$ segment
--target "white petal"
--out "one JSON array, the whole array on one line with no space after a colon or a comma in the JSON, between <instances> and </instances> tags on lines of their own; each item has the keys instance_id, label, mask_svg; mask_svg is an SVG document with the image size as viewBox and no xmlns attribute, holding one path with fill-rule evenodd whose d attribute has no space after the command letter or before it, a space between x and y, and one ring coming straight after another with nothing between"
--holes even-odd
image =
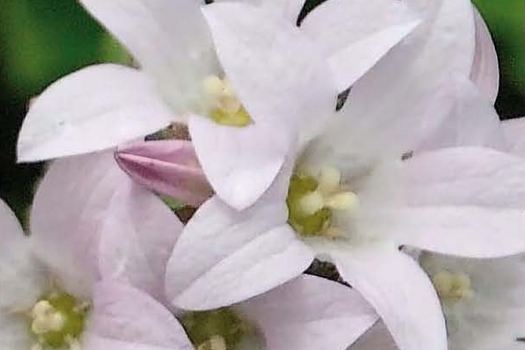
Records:
<instances>
[{"instance_id":1,"label":"white petal","mask_svg":"<svg viewBox=\"0 0 525 350\"><path fill-rule=\"evenodd\" d=\"M271 13L276 16L280 16L288 20L291 24L296 25L298 20L299 15L305 3L305 0L215 0L214 3L227 2L238 2L245 3L253 5L258 6Z\"/></svg>"},{"instance_id":2,"label":"white petal","mask_svg":"<svg viewBox=\"0 0 525 350\"><path fill-rule=\"evenodd\" d=\"M25 235L15 215L3 200L0 199L0 297L0 345L7 347L4 342L12 341L15 342L22 341L16 329L17 325L9 325L5 334L3 327L6 323L10 323L20 321L19 317L12 317L12 315L4 315L3 312L7 309L19 309L24 310L32 305L36 299L41 295L43 287L45 284L45 276L42 275L41 269L31 255L31 248L29 240ZM13 349L18 348L14 344ZM26 332L22 333L25 337Z\"/></svg>"},{"instance_id":3,"label":"white petal","mask_svg":"<svg viewBox=\"0 0 525 350\"><path fill-rule=\"evenodd\" d=\"M381 153L400 155L410 149L419 131L419 121L424 110L440 85L452 72L465 75L469 75L474 51L474 25L472 8L469 0L443 0L427 2L431 8L425 13L426 21L402 44L398 45L353 86L342 112L345 118L351 118L354 122L350 131L355 143L364 149L380 140L383 147Z\"/></svg>"},{"instance_id":4,"label":"white petal","mask_svg":"<svg viewBox=\"0 0 525 350\"><path fill-rule=\"evenodd\" d=\"M11 244L8 250L3 250L0 256L0 318L2 317L2 313L10 310L25 311L33 306L37 299L41 297L49 281L47 275L42 271L43 267L32 255L29 239L25 238L15 244ZM4 323L3 319L0 323L0 331ZM16 315L15 319L20 319L20 315Z\"/></svg>"},{"instance_id":5,"label":"white petal","mask_svg":"<svg viewBox=\"0 0 525 350\"><path fill-rule=\"evenodd\" d=\"M464 147L446 149L425 153L403 162L408 207L399 207L390 212L383 213L377 212L376 228L382 226L381 230L399 243L411 245L420 248L450 254L475 257L494 257L514 254L525 250L525 238L523 231L525 220L525 162L520 158L489 149Z\"/></svg>"},{"instance_id":6,"label":"white petal","mask_svg":"<svg viewBox=\"0 0 525 350\"><path fill-rule=\"evenodd\" d=\"M340 91L344 90L350 86L378 61L384 55L420 23L418 18L403 2L384 0L362 0L358 1L338 0L331 0L322 3L307 15L300 27L317 45L319 50L328 58Z\"/></svg>"},{"instance_id":7,"label":"white petal","mask_svg":"<svg viewBox=\"0 0 525 350\"><path fill-rule=\"evenodd\" d=\"M56 268L61 268L64 272L69 266L59 262L71 253L79 267L90 272L93 279L103 277L119 279L146 290L157 297L163 298L163 281L165 265L172 247L182 226L174 214L153 194L133 183L115 163L112 152L106 152L74 157L58 160L53 163L38 189L31 214L31 225L33 236L48 259L60 258Z\"/></svg>"},{"instance_id":8,"label":"white petal","mask_svg":"<svg viewBox=\"0 0 525 350\"><path fill-rule=\"evenodd\" d=\"M476 41L475 54L470 77L472 80L492 103L494 103L498 94L499 84L499 69L497 53L489 31L482 17L473 4L476 33L475 37Z\"/></svg>"},{"instance_id":9,"label":"white petal","mask_svg":"<svg viewBox=\"0 0 525 350\"><path fill-rule=\"evenodd\" d=\"M264 122L272 124L274 128L289 129L292 133L298 126L301 131L301 138L307 140L319 133L327 119L333 113L336 103L337 89L330 77L328 64L318 52L315 47L297 28L281 17L276 17L263 10L241 3L222 3L204 7L204 14L211 29L217 52L228 78L232 82L236 92L255 123Z\"/></svg>"},{"instance_id":10,"label":"white petal","mask_svg":"<svg viewBox=\"0 0 525 350\"><path fill-rule=\"evenodd\" d=\"M286 224L287 210L282 193L275 195L271 190L252 207L240 212L230 208L215 196L202 205L187 225L175 247L168 265L166 283L168 296L175 306L185 309L210 309L232 304L262 293L287 281L303 272L313 260L313 252L296 238L293 229Z\"/></svg>"},{"instance_id":11,"label":"white petal","mask_svg":"<svg viewBox=\"0 0 525 350\"><path fill-rule=\"evenodd\" d=\"M525 301L523 297L525 290L525 260L523 255L497 259L463 259L435 254L425 253L420 260L422 265L430 276L443 271L466 274L470 279L473 294L469 299L447 304L445 310L449 334L449 348L458 349L462 348L469 349L523 349L523 343L517 343L515 339L525 334Z\"/></svg>"},{"instance_id":12,"label":"white petal","mask_svg":"<svg viewBox=\"0 0 525 350\"><path fill-rule=\"evenodd\" d=\"M33 342L28 331L27 325L24 319L18 316L7 315L3 312L0 312L0 348L7 350L27 350L31 348Z\"/></svg>"},{"instance_id":13,"label":"white petal","mask_svg":"<svg viewBox=\"0 0 525 350\"><path fill-rule=\"evenodd\" d=\"M301 349L306 350L331 349L343 349L353 342L377 320L377 315L364 299L354 290L338 283L314 276L302 275L296 279L274 289L269 292L251 299L238 305L241 312L254 321L260 326L266 340L267 346L273 350Z\"/></svg>"},{"instance_id":14,"label":"white petal","mask_svg":"<svg viewBox=\"0 0 525 350\"><path fill-rule=\"evenodd\" d=\"M445 81L425 110L421 118L420 125L421 129L419 139L419 144L416 144L413 150L418 151L458 146L483 146L495 148L501 150L507 150L508 148L503 131L500 126L499 116L490 102L486 97L479 92L474 84L464 77L458 76L453 76Z\"/></svg>"},{"instance_id":15,"label":"white petal","mask_svg":"<svg viewBox=\"0 0 525 350\"><path fill-rule=\"evenodd\" d=\"M411 158L403 163L406 179L406 183L409 205L416 206L446 205L491 207L496 209L525 209L525 160L519 157L488 148L468 147L455 147L422 153Z\"/></svg>"},{"instance_id":16,"label":"white petal","mask_svg":"<svg viewBox=\"0 0 525 350\"><path fill-rule=\"evenodd\" d=\"M21 226L18 220L13 212L4 201L0 199L0 220L1 224L0 231L0 254L4 254L4 252L9 252L11 245L17 245L21 241L25 239L25 236Z\"/></svg>"},{"instance_id":17,"label":"white petal","mask_svg":"<svg viewBox=\"0 0 525 350\"><path fill-rule=\"evenodd\" d=\"M168 107L164 104L151 80L141 72L127 67L109 64L86 67L59 80L46 89L31 106L20 131L17 150L18 161L25 162L36 161L96 151L112 147L124 142L152 133L168 125L172 120L172 114Z\"/></svg>"},{"instance_id":18,"label":"white petal","mask_svg":"<svg viewBox=\"0 0 525 350\"><path fill-rule=\"evenodd\" d=\"M510 119L502 121L502 127L507 141L510 147L510 151L514 154L521 157L525 157L525 117L519 117L521 118Z\"/></svg>"},{"instance_id":19,"label":"white petal","mask_svg":"<svg viewBox=\"0 0 525 350\"><path fill-rule=\"evenodd\" d=\"M200 12L200 6L203 1L187 0L80 0L86 9L96 18L127 47L146 72L152 75L160 86L164 95L175 109L179 112L184 111L191 104L197 102L201 91L203 79L210 74L215 74L218 70L211 40L208 30Z\"/></svg>"},{"instance_id":20,"label":"white petal","mask_svg":"<svg viewBox=\"0 0 525 350\"><path fill-rule=\"evenodd\" d=\"M381 317L390 331L400 350L447 350L447 345L445 324L438 297L431 282L416 262L399 251L393 246L371 244L360 247L339 247L328 251L345 281L358 291L375 307L376 311Z\"/></svg>"},{"instance_id":21,"label":"white petal","mask_svg":"<svg viewBox=\"0 0 525 350\"><path fill-rule=\"evenodd\" d=\"M398 350L398 349L388 330L388 329L382 321L379 321L372 327L360 338L347 350Z\"/></svg>"},{"instance_id":22,"label":"white petal","mask_svg":"<svg viewBox=\"0 0 525 350\"><path fill-rule=\"evenodd\" d=\"M162 305L145 293L127 285L113 282L102 282L97 285L93 302L93 309L86 332L84 345L87 350L108 349L167 350L187 350L194 349L183 329L171 312Z\"/></svg>"},{"instance_id":23,"label":"white petal","mask_svg":"<svg viewBox=\"0 0 525 350\"><path fill-rule=\"evenodd\" d=\"M192 136L193 144L201 165L208 180L219 197L227 203L237 209L242 210L253 204L269 187L282 167L287 155L295 140L292 134L276 130L274 126L263 124L254 124L240 128L219 125L206 118L194 116L189 120L189 129Z\"/></svg>"}]
</instances>

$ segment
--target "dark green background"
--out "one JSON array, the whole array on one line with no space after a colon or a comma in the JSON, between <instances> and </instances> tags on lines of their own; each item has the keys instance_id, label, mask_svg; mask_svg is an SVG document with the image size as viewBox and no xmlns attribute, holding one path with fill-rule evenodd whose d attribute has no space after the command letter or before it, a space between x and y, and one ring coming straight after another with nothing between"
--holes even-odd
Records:
<instances>
[{"instance_id":1,"label":"dark green background","mask_svg":"<svg viewBox=\"0 0 525 350\"><path fill-rule=\"evenodd\" d=\"M42 170L39 164L28 164L16 165L14 154L17 134L24 116L29 99L59 77L90 64L102 62L122 62L128 60L127 56L101 27L73 0L0 0L0 196L22 217L26 216L25 211L32 198L34 186ZM496 107L503 118L525 115L525 0L476 0L475 2L489 25L497 46L502 74L501 88Z\"/></svg>"}]
</instances>

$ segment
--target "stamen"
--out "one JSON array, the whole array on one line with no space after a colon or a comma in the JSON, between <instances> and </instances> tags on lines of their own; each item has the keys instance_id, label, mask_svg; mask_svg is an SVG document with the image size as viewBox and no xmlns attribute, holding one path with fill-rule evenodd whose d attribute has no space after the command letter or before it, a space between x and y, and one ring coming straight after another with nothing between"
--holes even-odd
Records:
<instances>
[{"instance_id":1,"label":"stamen","mask_svg":"<svg viewBox=\"0 0 525 350\"><path fill-rule=\"evenodd\" d=\"M200 344L197 348L197 350L227 350L227 347L225 339L221 336L219 335L215 335L211 337L211 338L204 342Z\"/></svg>"},{"instance_id":2,"label":"stamen","mask_svg":"<svg viewBox=\"0 0 525 350\"><path fill-rule=\"evenodd\" d=\"M337 210L350 210L354 209L358 206L359 202L358 197L355 193L349 191L347 192L343 192L335 194L329 197L325 202L325 206Z\"/></svg>"},{"instance_id":3,"label":"stamen","mask_svg":"<svg viewBox=\"0 0 525 350\"><path fill-rule=\"evenodd\" d=\"M237 97L230 82L226 79L222 79L217 76L208 76L203 82L204 91L210 99L209 111L208 111L210 118L219 124L231 126L241 127L249 125L251 122L251 118Z\"/></svg>"},{"instance_id":4,"label":"stamen","mask_svg":"<svg viewBox=\"0 0 525 350\"><path fill-rule=\"evenodd\" d=\"M306 194L300 199L298 203L300 209L304 215L311 215L319 210L324 207L325 203L324 204L324 199L322 195L319 191L314 191Z\"/></svg>"},{"instance_id":5,"label":"stamen","mask_svg":"<svg viewBox=\"0 0 525 350\"><path fill-rule=\"evenodd\" d=\"M89 303L83 302L79 302L72 296L66 293L60 293L55 291L40 299L32 308L30 314L30 327L31 335L38 340L34 350L40 350L37 345L45 349L51 348L56 349L67 346L72 350L80 350L80 345L77 338L82 334L85 324L85 319L89 310Z\"/></svg>"},{"instance_id":6,"label":"stamen","mask_svg":"<svg viewBox=\"0 0 525 350\"><path fill-rule=\"evenodd\" d=\"M345 186L341 185L341 173L336 169L332 167L324 167L317 173L318 177L300 174L294 174L291 179L286 201L289 211L288 223L302 236L323 236L331 238L341 237L343 233L341 229L331 227L333 214L333 211L353 211L359 206L358 196L354 193L347 190Z\"/></svg>"},{"instance_id":7,"label":"stamen","mask_svg":"<svg viewBox=\"0 0 525 350\"><path fill-rule=\"evenodd\" d=\"M325 195L328 195L332 193L337 190L340 184L341 178L341 174L335 167L323 167L320 171L318 179L318 190Z\"/></svg>"}]
</instances>

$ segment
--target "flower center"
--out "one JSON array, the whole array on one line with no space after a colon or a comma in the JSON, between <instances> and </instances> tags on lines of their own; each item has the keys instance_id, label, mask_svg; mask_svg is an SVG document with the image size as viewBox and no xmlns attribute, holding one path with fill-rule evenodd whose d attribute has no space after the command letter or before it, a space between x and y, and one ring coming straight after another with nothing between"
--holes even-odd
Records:
<instances>
[{"instance_id":1,"label":"flower center","mask_svg":"<svg viewBox=\"0 0 525 350\"><path fill-rule=\"evenodd\" d=\"M454 273L443 269L432 276L432 281L441 300L447 303L454 303L471 299L474 294L469 276L463 273Z\"/></svg>"},{"instance_id":2,"label":"flower center","mask_svg":"<svg viewBox=\"0 0 525 350\"><path fill-rule=\"evenodd\" d=\"M55 348L60 348L66 346L73 350L79 349L79 338L85 327L85 322L89 309L89 304L78 302L71 294L55 292L41 298L36 302L31 310L30 329L31 335L37 340L34 349Z\"/></svg>"},{"instance_id":3,"label":"flower center","mask_svg":"<svg viewBox=\"0 0 525 350\"><path fill-rule=\"evenodd\" d=\"M230 309L226 308L221 308L216 310L206 311L190 312L183 315L180 321L193 345L195 346L196 350L230 350L234 348L243 341L244 337L252 335L256 333L255 327Z\"/></svg>"},{"instance_id":4,"label":"flower center","mask_svg":"<svg viewBox=\"0 0 525 350\"><path fill-rule=\"evenodd\" d=\"M210 118L217 123L223 125L239 127L243 127L249 125L252 121L250 116L237 97L230 82L226 79L222 79L215 75L211 75L205 79L203 83L204 91L209 99L209 104L208 113Z\"/></svg>"},{"instance_id":5,"label":"flower center","mask_svg":"<svg viewBox=\"0 0 525 350\"><path fill-rule=\"evenodd\" d=\"M320 170L316 176L307 175L299 173L294 174L291 179L286 202L289 210L289 215L288 222L299 234L306 237L315 236L324 236L333 238L341 235L340 230L332 226L332 218L335 211L350 211L358 206L358 198L356 194L350 191L345 190L341 183L341 175L339 171L332 167L325 167Z\"/></svg>"}]
</instances>

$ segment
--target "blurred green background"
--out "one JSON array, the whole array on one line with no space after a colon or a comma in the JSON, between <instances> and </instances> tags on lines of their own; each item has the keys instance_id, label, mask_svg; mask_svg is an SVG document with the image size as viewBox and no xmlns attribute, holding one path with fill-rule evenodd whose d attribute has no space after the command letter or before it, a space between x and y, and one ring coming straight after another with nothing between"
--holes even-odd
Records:
<instances>
[{"instance_id":1,"label":"blurred green background","mask_svg":"<svg viewBox=\"0 0 525 350\"><path fill-rule=\"evenodd\" d=\"M126 54L112 39L80 6L75 0L0 0L0 195L22 218L26 216L26 210L31 200L35 184L42 171L41 164L15 164L15 149L17 134L24 116L29 99L59 77L90 64L102 62L124 62L129 59ZM486 20L496 43L502 75L500 93L496 105L497 110L503 118L525 115L525 0L474 0Z\"/></svg>"}]
</instances>

